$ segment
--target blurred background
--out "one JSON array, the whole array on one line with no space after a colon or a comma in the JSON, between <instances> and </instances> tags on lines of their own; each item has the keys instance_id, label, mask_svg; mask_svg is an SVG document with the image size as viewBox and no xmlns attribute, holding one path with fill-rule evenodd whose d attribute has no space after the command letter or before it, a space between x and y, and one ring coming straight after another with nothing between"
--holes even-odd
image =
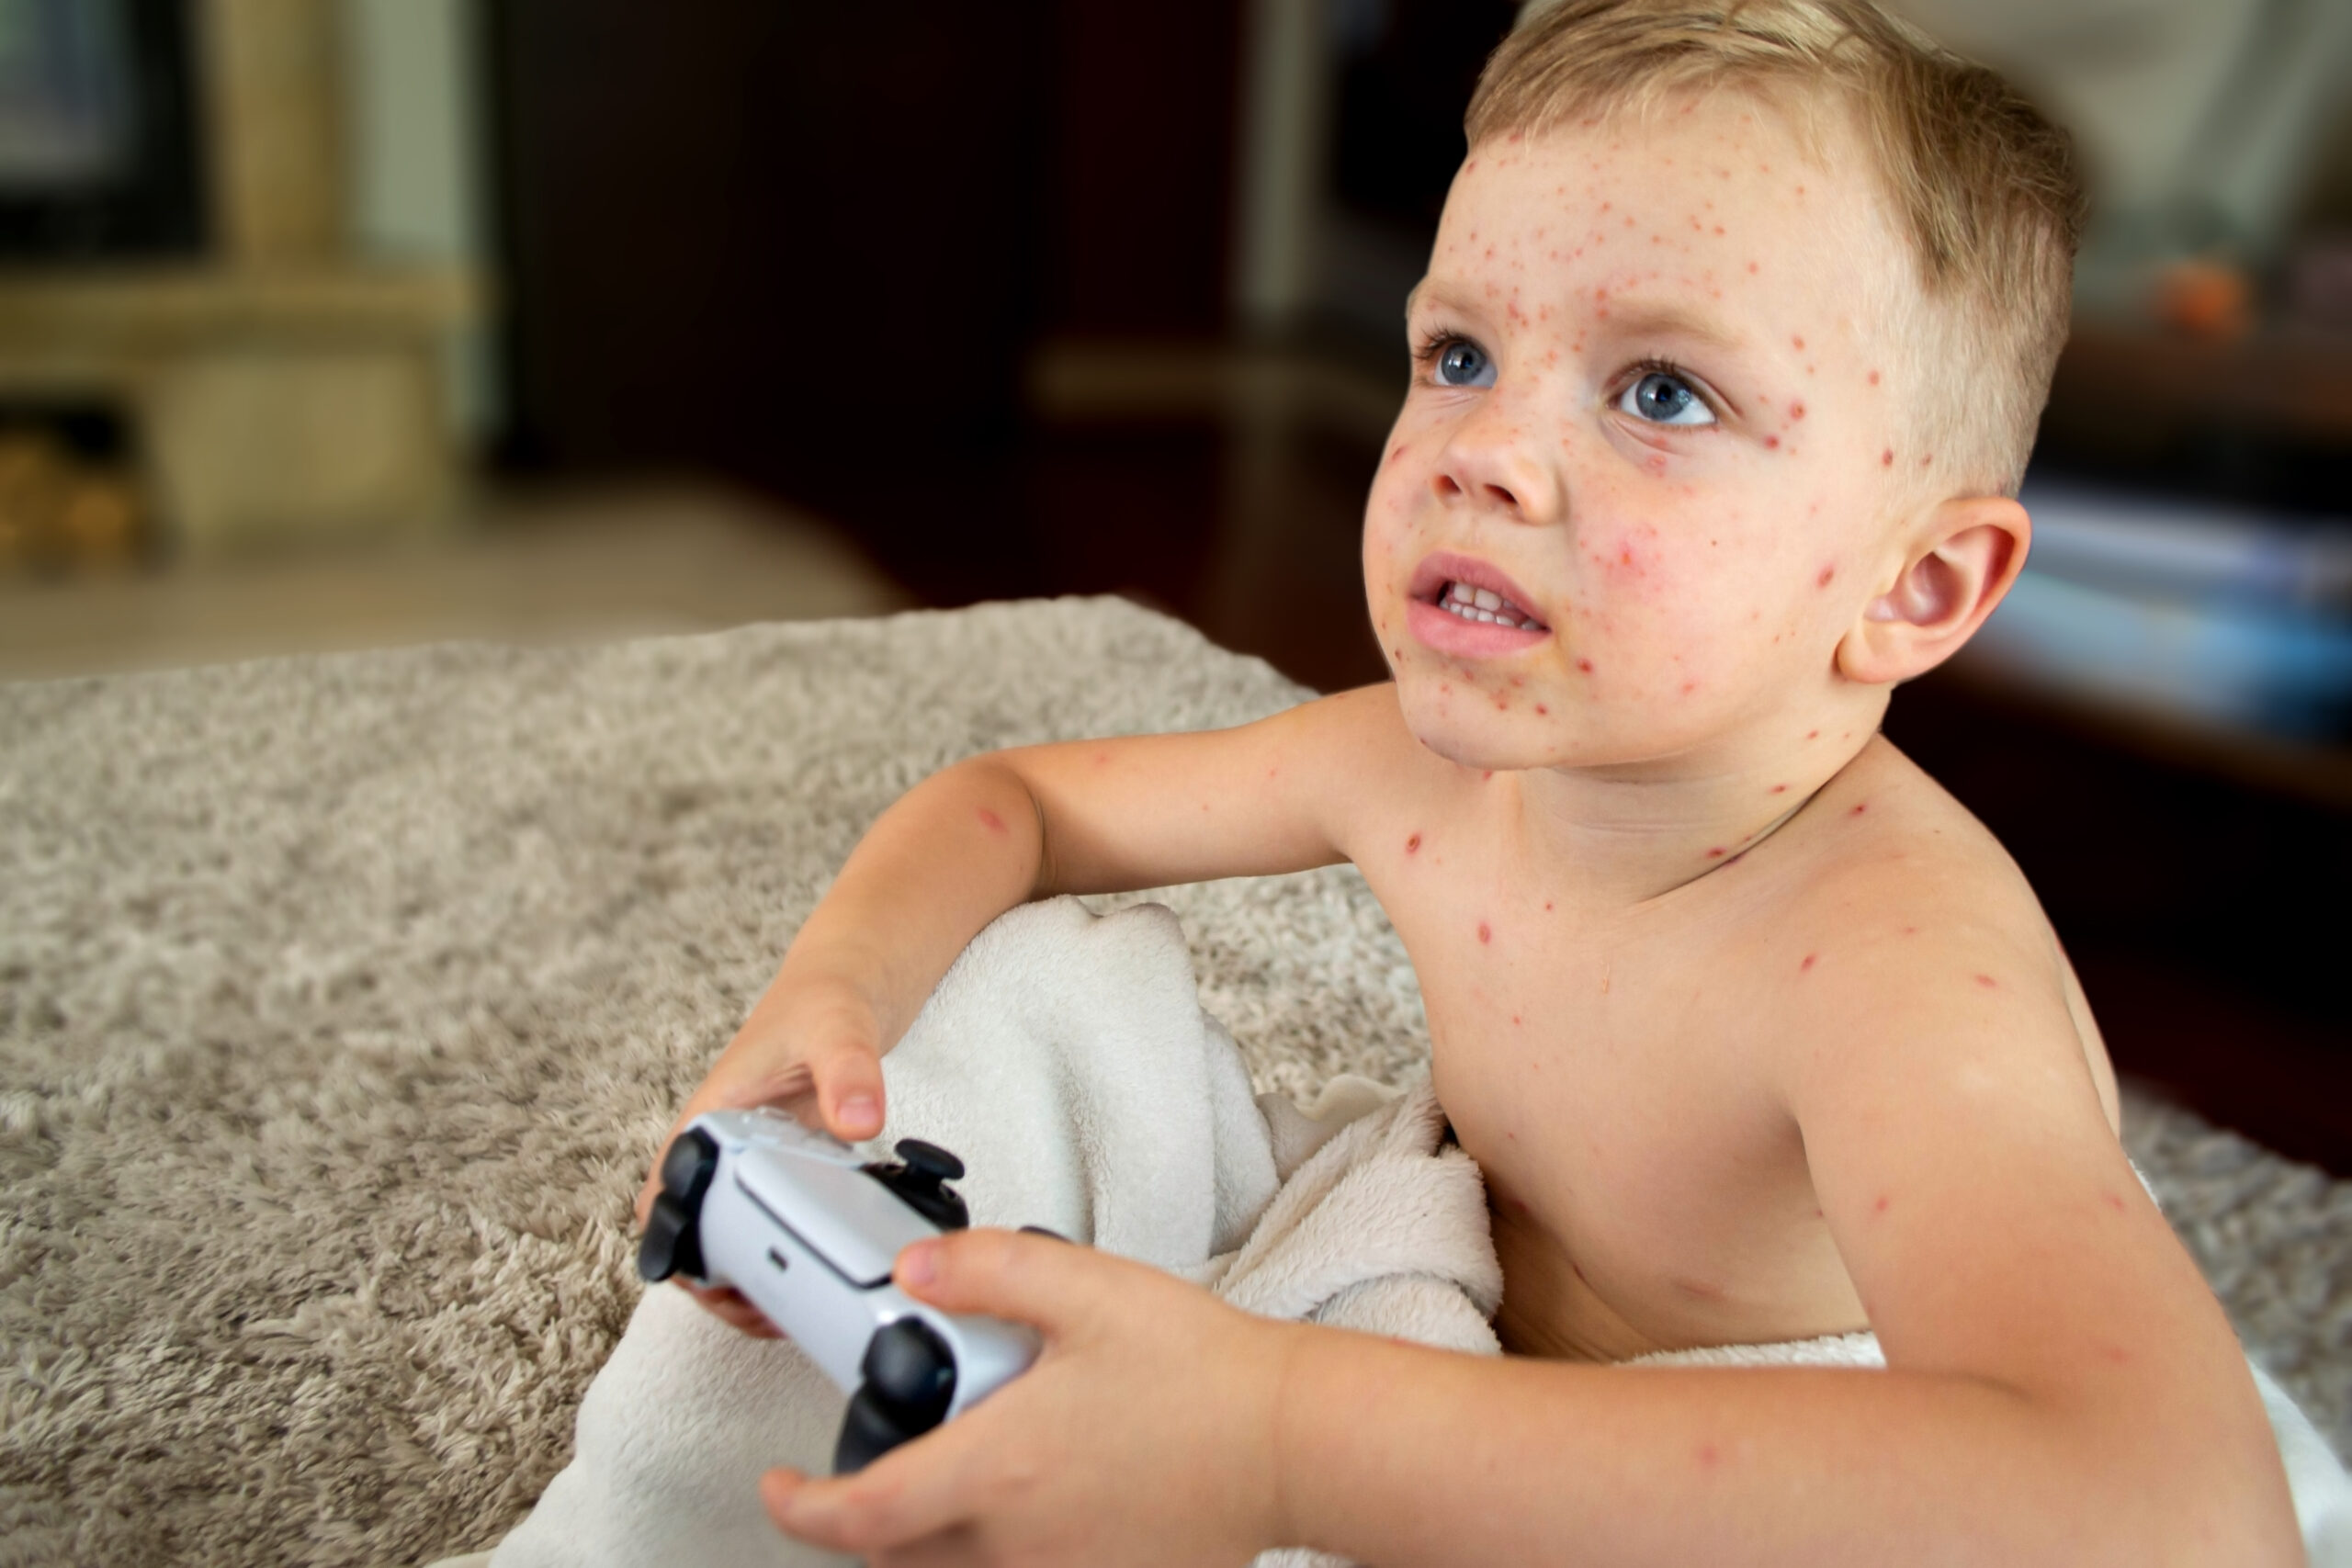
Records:
<instances>
[{"instance_id":1,"label":"blurred background","mask_svg":"<svg viewBox=\"0 0 2352 1568\"><path fill-rule=\"evenodd\" d=\"M1354 564L1362 496L1404 381L1400 305L1427 253L1478 63L1515 20L1511 0L0 0L0 679L456 637L584 638L1062 592L1125 592L1324 690L1378 678ZM2002 835L2043 895L2123 1066L2282 1149L2352 1176L2352 976L2339 898L2352 878L2352 7L2338 0L1903 0L1894 7L1956 48L2005 68L2077 132L2099 207L2029 495L2039 530L2029 577L1965 657L1898 699L1889 730Z\"/></svg>"}]
</instances>

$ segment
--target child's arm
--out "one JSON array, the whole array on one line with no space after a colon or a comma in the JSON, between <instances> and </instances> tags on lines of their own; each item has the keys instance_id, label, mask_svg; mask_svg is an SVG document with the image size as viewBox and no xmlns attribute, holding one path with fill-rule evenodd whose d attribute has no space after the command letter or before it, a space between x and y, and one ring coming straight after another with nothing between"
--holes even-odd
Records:
<instances>
[{"instance_id":1,"label":"child's arm","mask_svg":"<svg viewBox=\"0 0 2352 1568\"><path fill-rule=\"evenodd\" d=\"M949 1309L1023 1317L1046 1330L1040 1364L957 1422L851 1479L771 1477L766 1495L780 1524L826 1544L871 1549L954 1528L967 1542L1039 1549L1035 1562L1082 1561L1089 1539L1120 1561L1208 1562L1273 1543L1306 1542L1392 1567L1435 1562L2296 1562L2301 1554L2276 1450L2229 1325L2115 1146L2067 1016L2054 961L1984 933L1905 948L1896 937L1824 949L1804 994L1761 999L1800 1026L1783 1043L1786 1096L1824 1206L1893 1370L1622 1369L1452 1355L1354 1335L1266 1324L1118 1261L1001 1233L969 1233L902 1262L902 1281Z\"/></svg>"},{"instance_id":2,"label":"child's arm","mask_svg":"<svg viewBox=\"0 0 2352 1568\"><path fill-rule=\"evenodd\" d=\"M1342 859L1336 825L1364 771L1344 760L1363 756L1374 732L1400 730L1390 690L1377 687L1310 703L1236 729L1031 747L972 758L927 779L888 809L868 831L793 942L776 977L681 1113L677 1125L712 1108L813 1099L826 1127L848 1140L873 1135L883 1122L880 1055L898 1041L957 954L991 919L1021 902L1058 893L1092 893L1305 869Z\"/></svg>"}]
</instances>

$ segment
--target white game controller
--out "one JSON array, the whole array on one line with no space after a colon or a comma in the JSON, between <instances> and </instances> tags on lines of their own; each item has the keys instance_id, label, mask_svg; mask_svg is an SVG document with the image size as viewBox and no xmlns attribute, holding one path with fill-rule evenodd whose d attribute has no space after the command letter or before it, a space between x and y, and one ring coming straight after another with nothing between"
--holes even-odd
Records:
<instances>
[{"instance_id":1,"label":"white game controller","mask_svg":"<svg viewBox=\"0 0 2352 1568\"><path fill-rule=\"evenodd\" d=\"M774 1111L719 1111L699 1116L674 1140L662 1161L661 1186L640 1242L638 1270L650 1283L679 1272L706 1286L733 1286L853 1397L837 1446L834 1470L844 1474L955 1416L1027 1368L1038 1352L1038 1340L1027 1328L991 1318L951 1315L905 1295L890 1280L896 1256L906 1245L969 1224L963 1200L943 1184L965 1174L956 1156L916 1139L895 1145L902 1164L871 1163L840 1142Z\"/></svg>"}]
</instances>

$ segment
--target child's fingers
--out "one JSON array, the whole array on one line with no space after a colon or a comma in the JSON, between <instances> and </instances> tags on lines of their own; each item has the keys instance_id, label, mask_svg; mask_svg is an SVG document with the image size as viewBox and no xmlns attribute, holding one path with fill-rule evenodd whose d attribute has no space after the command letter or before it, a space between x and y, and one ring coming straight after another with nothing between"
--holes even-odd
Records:
<instances>
[{"instance_id":1,"label":"child's fingers","mask_svg":"<svg viewBox=\"0 0 2352 1568\"><path fill-rule=\"evenodd\" d=\"M752 1337L764 1338L785 1337L757 1307L732 1287L708 1288L696 1286L680 1277L675 1282L695 1298L701 1305L731 1326Z\"/></svg>"},{"instance_id":2,"label":"child's fingers","mask_svg":"<svg viewBox=\"0 0 2352 1568\"><path fill-rule=\"evenodd\" d=\"M763 1475L760 1492L772 1521L788 1535L831 1550L868 1553L922 1541L955 1528L972 1517L974 1500L966 1495L964 1457L956 1423L902 1447L853 1475L820 1478L775 1469Z\"/></svg>"},{"instance_id":3,"label":"child's fingers","mask_svg":"<svg viewBox=\"0 0 2352 1568\"><path fill-rule=\"evenodd\" d=\"M1054 1340L1091 1320L1097 1312L1117 1304L1119 1291L1163 1278L1151 1269L1055 1237L993 1229L974 1229L909 1246L898 1258L896 1281L912 1295L951 1313L985 1315L1032 1325Z\"/></svg>"},{"instance_id":4,"label":"child's fingers","mask_svg":"<svg viewBox=\"0 0 2352 1568\"><path fill-rule=\"evenodd\" d=\"M809 1043L804 1057L813 1077L825 1129L845 1141L854 1142L878 1135L884 1122L884 1085L878 1055L864 1042L838 1038Z\"/></svg>"}]
</instances>

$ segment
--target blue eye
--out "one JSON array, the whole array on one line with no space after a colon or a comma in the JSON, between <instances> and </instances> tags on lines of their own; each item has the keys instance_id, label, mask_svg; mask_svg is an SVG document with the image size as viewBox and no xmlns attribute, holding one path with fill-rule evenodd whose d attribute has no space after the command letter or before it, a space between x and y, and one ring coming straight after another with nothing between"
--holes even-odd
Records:
<instances>
[{"instance_id":1,"label":"blue eye","mask_svg":"<svg viewBox=\"0 0 2352 1568\"><path fill-rule=\"evenodd\" d=\"M1451 387L1487 387L1494 384L1497 376L1492 362L1481 348L1465 339L1455 338L1443 341L1436 354L1434 376L1440 385Z\"/></svg>"},{"instance_id":2,"label":"blue eye","mask_svg":"<svg viewBox=\"0 0 2352 1568\"><path fill-rule=\"evenodd\" d=\"M1623 412L1650 423L1688 426L1708 425L1716 423L1712 412L1685 378L1668 372L1654 370L1645 374L1622 395L1617 405Z\"/></svg>"}]
</instances>

